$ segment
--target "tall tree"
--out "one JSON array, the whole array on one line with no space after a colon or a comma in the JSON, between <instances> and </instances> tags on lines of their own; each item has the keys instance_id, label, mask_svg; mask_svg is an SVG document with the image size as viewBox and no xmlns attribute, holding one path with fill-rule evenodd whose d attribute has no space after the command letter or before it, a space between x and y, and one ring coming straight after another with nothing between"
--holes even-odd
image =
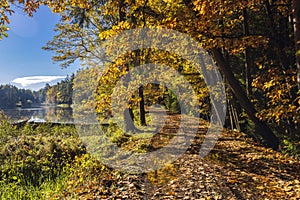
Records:
<instances>
[{"instance_id":1,"label":"tall tree","mask_svg":"<svg viewBox=\"0 0 300 200\"><path fill-rule=\"evenodd\" d=\"M300 90L300 1L298 0L293 0L292 4L293 12L293 16L294 34L295 46L296 54L296 58L297 72L297 76L298 86Z\"/></svg>"},{"instance_id":2,"label":"tall tree","mask_svg":"<svg viewBox=\"0 0 300 200\"><path fill-rule=\"evenodd\" d=\"M243 89L240 85L238 81L235 77L231 70L229 65L225 60L220 50L214 48L213 50L212 48L212 53L218 65L229 84L233 92L250 119L252 120L256 127L256 131L261 135L266 145L272 148L277 149L279 144L279 140L278 139L268 125L256 117L257 112L254 106L247 96Z\"/></svg>"}]
</instances>

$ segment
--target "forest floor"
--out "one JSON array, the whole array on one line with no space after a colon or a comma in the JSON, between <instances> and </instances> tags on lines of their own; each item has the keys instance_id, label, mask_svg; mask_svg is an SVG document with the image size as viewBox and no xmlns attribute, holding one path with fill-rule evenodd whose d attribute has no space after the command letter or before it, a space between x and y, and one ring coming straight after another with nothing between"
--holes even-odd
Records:
<instances>
[{"instance_id":1,"label":"forest floor","mask_svg":"<svg viewBox=\"0 0 300 200\"><path fill-rule=\"evenodd\" d=\"M221 137L213 149L206 157L202 158L199 155L199 150L208 129L208 123L203 121L200 126L190 148L177 160L164 168L154 172L135 175L133 174L125 174L115 179L110 175L106 180L97 181L101 186L95 186L94 182L87 183L77 188L76 192L79 198L86 199L204 199L253 199L257 200L262 199L300 199L300 161L259 145L245 135L237 132L224 129ZM152 145L157 147L162 146L167 137L175 131L176 131L180 120L180 115L173 115L168 117L167 124L152 140Z\"/></svg>"}]
</instances>

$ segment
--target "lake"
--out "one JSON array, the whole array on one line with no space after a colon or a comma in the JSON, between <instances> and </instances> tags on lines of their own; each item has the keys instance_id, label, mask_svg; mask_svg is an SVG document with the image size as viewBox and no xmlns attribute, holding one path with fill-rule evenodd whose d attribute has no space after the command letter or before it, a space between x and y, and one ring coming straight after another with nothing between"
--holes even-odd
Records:
<instances>
[{"instance_id":1,"label":"lake","mask_svg":"<svg viewBox=\"0 0 300 200\"><path fill-rule=\"evenodd\" d=\"M72 110L71 108L67 108L55 106L38 106L40 107L28 108L20 108L6 109L2 109L4 112L11 120L12 121L16 122L22 120L27 120L35 122L43 122L64 123L72 123L73 121Z\"/></svg>"}]
</instances>

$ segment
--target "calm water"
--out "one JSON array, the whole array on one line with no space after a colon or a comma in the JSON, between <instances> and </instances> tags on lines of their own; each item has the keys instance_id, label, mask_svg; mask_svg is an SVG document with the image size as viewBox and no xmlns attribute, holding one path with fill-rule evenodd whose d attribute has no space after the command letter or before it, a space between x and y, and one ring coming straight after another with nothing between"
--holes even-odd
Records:
<instances>
[{"instance_id":1,"label":"calm water","mask_svg":"<svg viewBox=\"0 0 300 200\"><path fill-rule=\"evenodd\" d=\"M65 123L69 123L73 122L72 112L72 108L64 108L53 106L39 106L41 107L29 108L23 108L7 109L3 109L4 113L13 121L25 120L29 120L39 122L52 122Z\"/></svg>"}]
</instances>

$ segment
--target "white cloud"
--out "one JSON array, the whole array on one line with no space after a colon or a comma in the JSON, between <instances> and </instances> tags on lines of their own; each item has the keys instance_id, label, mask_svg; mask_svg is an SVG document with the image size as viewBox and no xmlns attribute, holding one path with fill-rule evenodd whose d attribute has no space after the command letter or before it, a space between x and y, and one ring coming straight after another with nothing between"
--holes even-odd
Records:
<instances>
[{"instance_id":1,"label":"white cloud","mask_svg":"<svg viewBox=\"0 0 300 200\"><path fill-rule=\"evenodd\" d=\"M27 77L17 78L12 81L14 83L20 84L22 87L26 87L32 85L40 83L49 83L56 80L61 79L63 79L67 77L65 76L30 76L32 77Z\"/></svg>"}]
</instances>

